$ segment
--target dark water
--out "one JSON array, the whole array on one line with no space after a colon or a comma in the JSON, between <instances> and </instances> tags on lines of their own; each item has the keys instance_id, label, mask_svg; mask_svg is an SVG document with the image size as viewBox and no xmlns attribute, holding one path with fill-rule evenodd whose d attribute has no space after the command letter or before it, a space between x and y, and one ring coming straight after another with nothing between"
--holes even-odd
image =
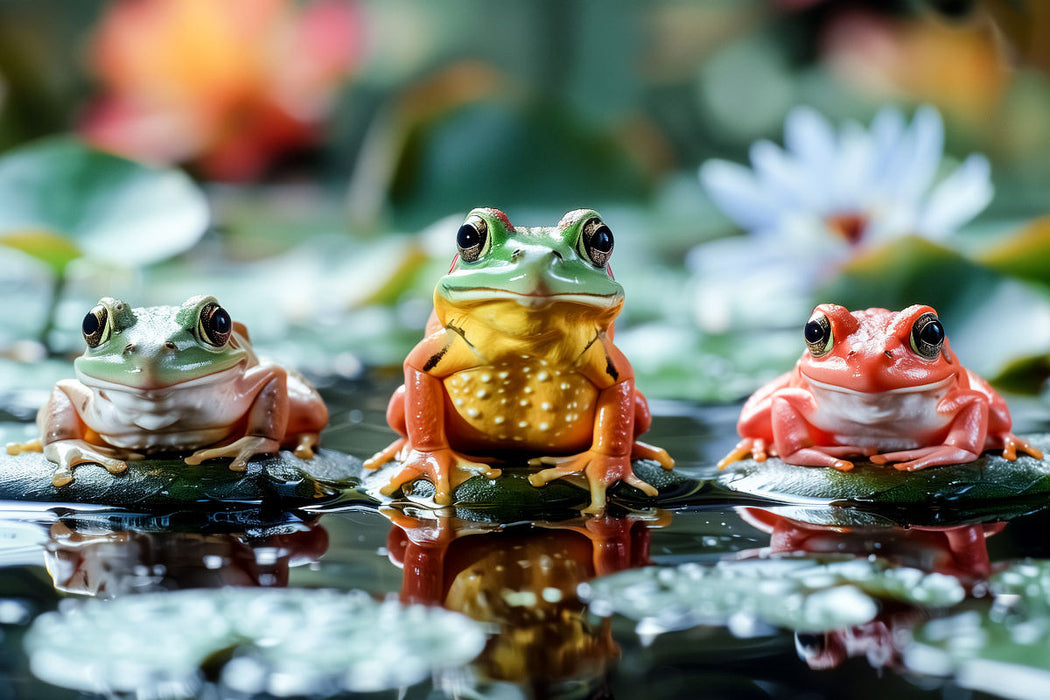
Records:
<instances>
[{"instance_id":1,"label":"dark water","mask_svg":"<svg viewBox=\"0 0 1050 700\"><path fill-rule=\"evenodd\" d=\"M986 524L948 531L888 529L858 533L807 526L764 511L713 507L689 512L653 512L595 519L495 527L430 516L419 512L360 508L317 515L298 514L242 526L230 518L201 525L109 521L52 513L9 515L0 524L0 698L79 698L100 697L47 685L31 676L21 641L33 617L88 596L109 598L150 591L239 586L357 589L410 602L442 604L488 624L493 636L468 673L444 677L368 697L763 698L966 698L980 696L947 680L919 676L902 668L899 646L910 628L938 612L898 603L884 604L872 623L825 634L800 634L760 625L743 635L726 625L706 625L649 638L624 617L598 618L576 595L578 585L594 577L652 563L712 562L773 552L832 552L884 556L895 563L957 576L975 596L990 573L1015 558L1049 556L1047 512L1035 512L1001 526ZM648 440L667 448L682 466L710 465L732 445L737 407L655 403L656 422ZM392 438L382 419L390 385L326 387L333 427L325 434L325 445L366 457ZM1046 430L1045 406L1018 410L1018 432ZM249 697L212 683L194 691L202 697ZM70 649L92 644L92 639L67 639ZM156 696L144 686L138 697Z\"/></svg>"}]
</instances>

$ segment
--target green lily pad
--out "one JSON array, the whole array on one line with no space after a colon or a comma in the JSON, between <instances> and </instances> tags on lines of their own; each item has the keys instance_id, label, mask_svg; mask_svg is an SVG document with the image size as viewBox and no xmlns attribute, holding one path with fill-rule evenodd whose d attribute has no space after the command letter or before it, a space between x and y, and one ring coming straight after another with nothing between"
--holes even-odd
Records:
<instances>
[{"instance_id":1,"label":"green lily pad","mask_svg":"<svg viewBox=\"0 0 1050 700\"><path fill-rule=\"evenodd\" d=\"M1030 560L1016 563L991 578L990 587L995 596L995 602L979 601L962 612L947 618L931 620L915 630L911 643L904 649L904 661L908 667L925 674L944 676L953 675L960 686L1011 698L1043 698L1050 683L1050 582L1050 560Z\"/></svg>"},{"instance_id":2,"label":"green lily pad","mask_svg":"<svg viewBox=\"0 0 1050 700\"><path fill-rule=\"evenodd\" d=\"M149 264L183 252L196 243L207 228L209 217L207 202L201 190L182 171L153 168L90 148L71 138L51 138L11 151L0 158L0 244L13 246L48 263L60 274L72 260L83 255L134 265Z\"/></svg>"},{"instance_id":3,"label":"green lily pad","mask_svg":"<svg viewBox=\"0 0 1050 700\"><path fill-rule=\"evenodd\" d=\"M495 479L478 476L471 477L453 490L451 507L455 509L457 517L470 521L512 522L530 519L557 519L574 513L589 504L590 496L587 490L564 479L551 482L541 488L529 484L528 476L543 469L529 466L521 460L493 464L503 470L501 476ZM657 462L637 459L633 464L634 474L659 490L657 498L650 498L637 489L622 483L615 484L609 491L609 502L629 507L672 506L688 504L696 494L703 490L704 483L677 470L665 470ZM433 499L435 488L429 480L421 478L405 484L397 495L418 504L438 508ZM390 500L378 492L399 470L398 463L392 462L366 477L362 486L371 495L380 500Z\"/></svg>"},{"instance_id":4,"label":"green lily pad","mask_svg":"<svg viewBox=\"0 0 1050 700\"><path fill-rule=\"evenodd\" d=\"M56 685L102 694L137 693L158 697L195 696L207 675L236 695L306 696L387 690L420 682L435 671L467 664L481 652L487 639L482 627L465 616L437 608L401 605L395 601L377 602L361 590L348 593L324 590L227 588L195 590L128 596L109 601L88 600L57 613L46 613L35 620L25 640L33 675Z\"/></svg>"},{"instance_id":5,"label":"green lily pad","mask_svg":"<svg viewBox=\"0 0 1050 700\"><path fill-rule=\"evenodd\" d=\"M616 612L638 622L650 634L691 628L700 625L722 625L742 617L801 632L820 632L851 627L871 621L878 612L878 598L930 607L955 605L965 598L965 590L955 577L904 567L894 568L883 559L842 556L789 556L758 559L725 560L713 565L690 563L674 567L653 567L629 570L595 580L580 587L580 596L590 602L592 611L603 616Z\"/></svg>"},{"instance_id":6,"label":"green lily pad","mask_svg":"<svg viewBox=\"0 0 1050 700\"><path fill-rule=\"evenodd\" d=\"M15 456L0 453L0 500L87 504L145 510L180 508L217 508L274 503L287 507L295 507L336 498L346 489L351 489L359 483L360 461L353 457L333 450L321 449L312 460L301 460L285 450L273 456L253 459L244 473L228 470L228 460L215 460L191 467L180 459L152 459L130 463L125 472L113 476L98 464L84 464L75 468L73 482L56 488L51 482L54 465L40 453L25 453Z\"/></svg>"},{"instance_id":7,"label":"green lily pad","mask_svg":"<svg viewBox=\"0 0 1050 700\"><path fill-rule=\"evenodd\" d=\"M987 511L1000 511L1011 504L1022 510L1036 500L1043 502L1050 494L1050 461L1021 456L1010 462L997 453L986 453L971 463L933 467L913 472L898 471L892 467L860 462L849 472L791 465L773 457L761 463L744 459L727 467L718 477L719 484L733 491L765 498L780 503L816 506L823 505L849 505L880 512L906 511L910 515L933 522L948 518L978 516ZM1025 437L1029 442L1046 453L1050 453L1050 433Z\"/></svg>"}]
</instances>

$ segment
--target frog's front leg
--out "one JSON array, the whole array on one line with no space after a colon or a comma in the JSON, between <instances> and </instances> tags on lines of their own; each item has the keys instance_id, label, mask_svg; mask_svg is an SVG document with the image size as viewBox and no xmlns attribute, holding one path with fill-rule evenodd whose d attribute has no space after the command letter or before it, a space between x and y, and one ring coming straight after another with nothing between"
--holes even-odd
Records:
<instances>
[{"instance_id":1,"label":"frog's front leg","mask_svg":"<svg viewBox=\"0 0 1050 700\"><path fill-rule=\"evenodd\" d=\"M878 464L894 463L895 469L903 471L913 471L932 466L975 461L985 448L989 416L989 402L985 396L975 391L967 391L944 399L937 406L937 413L954 416L948 434L942 444L879 454L871 457L872 462Z\"/></svg>"},{"instance_id":2,"label":"frog's front leg","mask_svg":"<svg viewBox=\"0 0 1050 700\"><path fill-rule=\"evenodd\" d=\"M817 430L808 420L817 410L816 402L810 392L795 388L782 388L771 398L770 417L774 450L784 462L801 466L830 467L840 471L850 471L855 467L852 462L840 458L851 455L870 456L877 451L874 447L858 445L818 445L813 434Z\"/></svg>"},{"instance_id":3,"label":"frog's front leg","mask_svg":"<svg viewBox=\"0 0 1050 700\"><path fill-rule=\"evenodd\" d=\"M602 390L597 401L594 435L591 448L580 454L564 457L543 457L530 460L530 465L546 464L552 467L530 475L529 480L533 486L542 486L554 480L582 475L585 479L591 495L590 505L582 512L602 513L606 505L607 488L621 480L652 497L658 495L657 489L633 474L631 458L634 432L634 389L632 380L626 380Z\"/></svg>"},{"instance_id":4,"label":"frog's front leg","mask_svg":"<svg viewBox=\"0 0 1050 700\"><path fill-rule=\"evenodd\" d=\"M406 381L403 401L406 441L396 441L391 447L405 452L399 472L380 491L385 495L392 495L405 483L420 477L427 477L435 486L435 502L440 505L450 505L452 489L478 473L494 479L501 474L500 470L472 459L451 449L445 430L444 401L444 387L439 379L406 364ZM389 449L370 460L374 465L381 457L392 456Z\"/></svg>"},{"instance_id":5,"label":"frog's front leg","mask_svg":"<svg viewBox=\"0 0 1050 700\"><path fill-rule=\"evenodd\" d=\"M245 471L249 460L256 455L278 452L288 424L290 410L287 386L287 373L281 368L273 365L262 368L255 368L246 375L246 387L261 386L248 412L245 435L227 444L197 450L185 459L186 464L197 465L207 460L219 458L232 458L228 468L233 471Z\"/></svg>"},{"instance_id":6,"label":"frog's front leg","mask_svg":"<svg viewBox=\"0 0 1050 700\"><path fill-rule=\"evenodd\" d=\"M91 392L74 380L64 380L56 384L48 400L38 413L37 424L41 439L7 446L7 454L15 454L25 451L42 451L45 457L55 465L51 483L58 488L73 481L73 468L81 464L92 463L99 464L112 474L119 474L127 469L126 460L141 460L144 456L132 451L93 444L83 439L88 433L77 411L78 407L82 409L91 399Z\"/></svg>"}]
</instances>

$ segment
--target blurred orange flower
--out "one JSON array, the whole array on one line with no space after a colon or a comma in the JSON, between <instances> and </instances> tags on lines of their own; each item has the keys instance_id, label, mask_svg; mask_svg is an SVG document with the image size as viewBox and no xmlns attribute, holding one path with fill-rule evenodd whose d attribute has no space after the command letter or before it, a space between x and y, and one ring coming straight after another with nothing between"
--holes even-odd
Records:
<instances>
[{"instance_id":1,"label":"blurred orange flower","mask_svg":"<svg viewBox=\"0 0 1050 700\"><path fill-rule=\"evenodd\" d=\"M163 163L192 162L209 178L234 181L258 178L277 157L317 143L324 120L330 113L337 87L347 78L360 53L362 19L358 8L347 0L317 0L303 4L285 0L117 0L108 7L91 45L91 62L104 93L89 106L80 130L94 144L134 158Z\"/></svg>"}]
</instances>

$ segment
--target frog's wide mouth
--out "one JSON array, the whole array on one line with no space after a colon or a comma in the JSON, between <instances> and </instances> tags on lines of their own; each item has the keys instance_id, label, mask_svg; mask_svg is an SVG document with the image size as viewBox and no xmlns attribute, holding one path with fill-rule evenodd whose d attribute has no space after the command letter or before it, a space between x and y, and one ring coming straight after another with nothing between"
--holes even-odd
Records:
<instances>
[{"instance_id":1,"label":"frog's wide mouth","mask_svg":"<svg viewBox=\"0 0 1050 700\"><path fill-rule=\"evenodd\" d=\"M132 383L140 374L134 370L129 370L126 374L130 381L126 383L122 383L106 380L86 373L79 369L76 370L78 380L83 384L91 388L111 392L120 392L140 394L148 394L150 398L158 398L170 392L192 389L208 385L230 381L243 373L248 360L242 359L229 367L189 380L174 382L153 381L136 384Z\"/></svg>"},{"instance_id":2,"label":"frog's wide mouth","mask_svg":"<svg viewBox=\"0 0 1050 700\"><path fill-rule=\"evenodd\" d=\"M545 306L557 302L605 308L613 307L622 300L623 294L602 295L575 292L569 293L553 293L542 290L524 293L491 287L457 287L442 285L443 296L451 301L460 302L499 300L512 300L524 306Z\"/></svg>"},{"instance_id":3,"label":"frog's wide mouth","mask_svg":"<svg viewBox=\"0 0 1050 700\"><path fill-rule=\"evenodd\" d=\"M867 396L886 395L891 395L929 392L943 388L953 380L953 374L937 381L923 384L876 391L862 391L817 380L800 370L803 377L814 387L822 390L851 395Z\"/></svg>"}]
</instances>

